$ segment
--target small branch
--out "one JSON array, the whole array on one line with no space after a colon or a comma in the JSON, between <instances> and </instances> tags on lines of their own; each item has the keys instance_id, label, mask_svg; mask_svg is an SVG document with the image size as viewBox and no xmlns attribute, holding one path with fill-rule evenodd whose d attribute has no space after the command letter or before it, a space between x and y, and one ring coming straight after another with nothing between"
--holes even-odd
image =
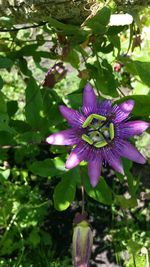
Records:
<instances>
[{"instance_id":1,"label":"small branch","mask_svg":"<svg viewBox=\"0 0 150 267\"><path fill-rule=\"evenodd\" d=\"M121 95L121 96L125 97L126 96L119 87L117 88Z\"/></svg>"},{"instance_id":2,"label":"small branch","mask_svg":"<svg viewBox=\"0 0 150 267\"><path fill-rule=\"evenodd\" d=\"M35 28L46 25L47 22L48 24L47 20L46 22L42 22L38 24L35 24L30 26L26 26L19 28L14 28L16 27L8 29L4 29L0 28L0 32L16 32L20 30L30 29L31 28Z\"/></svg>"}]
</instances>

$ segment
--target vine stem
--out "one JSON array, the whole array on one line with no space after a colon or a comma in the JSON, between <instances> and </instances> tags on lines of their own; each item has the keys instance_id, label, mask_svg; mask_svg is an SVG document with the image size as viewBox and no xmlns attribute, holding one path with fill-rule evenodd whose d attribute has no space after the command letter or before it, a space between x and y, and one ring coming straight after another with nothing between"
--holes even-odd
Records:
<instances>
[{"instance_id":1,"label":"vine stem","mask_svg":"<svg viewBox=\"0 0 150 267\"><path fill-rule=\"evenodd\" d=\"M85 197L84 190L84 186L82 184L81 188L82 196L82 216L85 212Z\"/></svg>"},{"instance_id":2,"label":"vine stem","mask_svg":"<svg viewBox=\"0 0 150 267\"><path fill-rule=\"evenodd\" d=\"M31 28L35 28L46 25L47 22L48 24L47 20L46 22L42 22L38 24L34 24L30 26L24 26L19 28L15 28L14 26L14 28L6 29L0 28L0 32L15 32L21 30L30 29Z\"/></svg>"},{"instance_id":3,"label":"vine stem","mask_svg":"<svg viewBox=\"0 0 150 267\"><path fill-rule=\"evenodd\" d=\"M80 170L81 184L81 191L82 199L81 210L82 216L85 212L85 191L83 181L83 177L81 168L80 166Z\"/></svg>"}]
</instances>

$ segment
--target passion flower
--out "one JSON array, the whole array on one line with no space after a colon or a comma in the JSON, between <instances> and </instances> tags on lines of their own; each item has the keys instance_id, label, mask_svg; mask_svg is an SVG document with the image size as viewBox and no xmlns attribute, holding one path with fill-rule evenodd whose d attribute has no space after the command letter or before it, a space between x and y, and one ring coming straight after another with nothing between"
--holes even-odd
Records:
<instances>
[{"instance_id":1,"label":"passion flower","mask_svg":"<svg viewBox=\"0 0 150 267\"><path fill-rule=\"evenodd\" d=\"M94 188L97 184L101 173L102 164L107 162L108 164L118 172L124 174L123 165L122 167L121 157L124 157L138 163L144 164L146 160L140 152L131 144L127 140L132 136L140 134L147 129L150 125L149 123L140 120L136 121L128 121L128 118L134 106L134 100L128 100L119 105L112 106L111 100L105 100L102 102L98 102L94 91L90 84L87 84L83 93L83 104L81 113L65 106L60 106L60 111L71 127L70 129L64 130L49 136L46 140L49 144L58 145L68 145L75 146L69 156L66 163L66 168L70 169L75 167L83 160L88 162L88 172L91 184Z\"/></svg>"}]
</instances>

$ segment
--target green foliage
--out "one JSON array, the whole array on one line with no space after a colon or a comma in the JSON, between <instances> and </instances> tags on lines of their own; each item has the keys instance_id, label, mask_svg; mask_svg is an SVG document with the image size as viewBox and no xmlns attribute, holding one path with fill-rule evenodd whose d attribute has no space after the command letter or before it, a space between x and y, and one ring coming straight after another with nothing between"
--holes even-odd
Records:
<instances>
[{"instance_id":1,"label":"green foliage","mask_svg":"<svg viewBox=\"0 0 150 267\"><path fill-rule=\"evenodd\" d=\"M62 211L68 208L73 201L75 197L76 189L77 177L78 179L79 174L76 170L72 170L74 171L71 171L65 175L64 176L62 179L57 185L55 189L53 197L54 199L54 204L55 208L59 211Z\"/></svg>"},{"instance_id":2,"label":"green foliage","mask_svg":"<svg viewBox=\"0 0 150 267\"><path fill-rule=\"evenodd\" d=\"M112 203L112 195L111 190L108 186L103 177L101 177L99 182L97 186L93 189L91 185L90 184L89 179L87 179L87 175L86 174L84 181L85 190L88 195L92 198L99 202L107 205L111 205Z\"/></svg>"},{"instance_id":3,"label":"green foliage","mask_svg":"<svg viewBox=\"0 0 150 267\"><path fill-rule=\"evenodd\" d=\"M143 119L150 122L150 65L149 59L150 38L145 25L150 25L145 19L145 14L141 13L141 23L144 23L142 36L140 36L138 26L134 22L132 35L127 25L111 26L109 24L111 14L116 12L112 4L111 7L106 6L94 13L80 26L66 24L51 18L46 25L38 29L30 29L14 32L2 33L0 43L0 67L1 71L0 82L0 207L0 266L7 267L71 267L71 257L66 256L62 259L63 250L58 254L56 241L51 228L53 224L58 224L52 213L50 218L49 213L55 209L62 212L59 216L78 208L82 182L85 189L85 199L94 205L93 213L98 217L104 217L96 212L97 207L101 206L110 210L112 217L112 224L107 231L110 236L109 246L115 250L116 259L120 267L124 260L124 266L132 267L135 261L137 267L149 266L149 231L148 223L149 217L147 200L150 193L148 188L147 181L144 183L141 178L141 172L150 166L150 136L148 132L139 137L132 140L143 154L148 157L148 163L136 176L133 171L136 166L127 160L123 160L125 176L114 174L104 166L100 180L95 189L91 187L87 172L87 166L83 163L78 167L68 171L65 167L66 158L71 148L67 147L51 146L45 142L46 137L52 133L66 129L66 122L62 117L59 111L59 105L64 104L75 109L80 110L82 103L82 94L84 85L89 82L94 86L96 92L100 99L107 98L116 103L121 103L129 99L135 99L135 105L131 119ZM57 69L53 78L57 80L53 87L44 87L43 83L47 70L51 69L57 63L62 61L67 69L67 75L60 78ZM5 28L10 27L12 22L9 18L2 18L1 21ZM121 255L128 249L128 260ZM63 222L57 229L58 235L62 235L58 230L62 229ZM146 195L144 202L141 198L140 192ZM144 253L140 251L145 247Z\"/></svg>"}]
</instances>

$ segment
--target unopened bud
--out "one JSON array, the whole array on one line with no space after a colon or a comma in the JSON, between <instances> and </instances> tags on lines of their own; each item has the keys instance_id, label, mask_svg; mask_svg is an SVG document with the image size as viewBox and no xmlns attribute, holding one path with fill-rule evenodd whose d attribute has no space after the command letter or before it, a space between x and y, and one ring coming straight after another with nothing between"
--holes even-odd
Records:
<instances>
[{"instance_id":1,"label":"unopened bud","mask_svg":"<svg viewBox=\"0 0 150 267\"><path fill-rule=\"evenodd\" d=\"M64 66L62 62L58 62L60 63L56 63L53 67L49 69L45 77L45 79L43 83L43 86L50 87L48 88L53 88L55 84L63 79L66 75L67 71Z\"/></svg>"},{"instance_id":2,"label":"unopened bud","mask_svg":"<svg viewBox=\"0 0 150 267\"><path fill-rule=\"evenodd\" d=\"M77 224L76 225L74 228L73 237L73 266L76 267L88 267L91 254L92 247L93 243L93 236L91 228L87 220L83 220Z\"/></svg>"},{"instance_id":3,"label":"unopened bud","mask_svg":"<svg viewBox=\"0 0 150 267\"><path fill-rule=\"evenodd\" d=\"M116 72L120 72L122 68L122 64L118 62L117 61L114 65L114 71Z\"/></svg>"}]
</instances>

